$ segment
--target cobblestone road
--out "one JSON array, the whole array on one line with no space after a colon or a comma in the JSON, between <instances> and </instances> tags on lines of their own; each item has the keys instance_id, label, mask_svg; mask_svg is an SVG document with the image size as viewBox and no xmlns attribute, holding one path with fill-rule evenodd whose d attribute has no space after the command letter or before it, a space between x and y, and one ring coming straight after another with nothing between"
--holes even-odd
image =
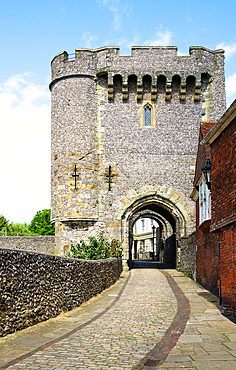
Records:
<instances>
[{"instance_id":1,"label":"cobblestone road","mask_svg":"<svg viewBox=\"0 0 236 370\"><path fill-rule=\"evenodd\" d=\"M51 369L57 370L74 369L131 369L141 361L153 348L161 339L171 324L177 312L177 302L174 294L165 277L159 270L151 269L138 269L132 271L131 277L120 298L116 304L93 322L56 343L31 355L18 363L7 368L12 370L21 369L42 369L46 370Z\"/></svg>"}]
</instances>

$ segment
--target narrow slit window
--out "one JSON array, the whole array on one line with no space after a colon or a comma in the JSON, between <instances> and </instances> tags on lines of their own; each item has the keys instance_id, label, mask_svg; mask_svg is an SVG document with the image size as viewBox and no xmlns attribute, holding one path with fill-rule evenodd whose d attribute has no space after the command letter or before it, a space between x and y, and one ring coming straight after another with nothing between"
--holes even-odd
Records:
<instances>
[{"instance_id":1,"label":"narrow slit window","mask_svg":"<svg viewBox=\"0 0 236 370\"><path fill-rule=\"evenodd\" d=\"M151 126L151 109L149 107L145 107L145 126Z\"/></svg>"}]
</instances>

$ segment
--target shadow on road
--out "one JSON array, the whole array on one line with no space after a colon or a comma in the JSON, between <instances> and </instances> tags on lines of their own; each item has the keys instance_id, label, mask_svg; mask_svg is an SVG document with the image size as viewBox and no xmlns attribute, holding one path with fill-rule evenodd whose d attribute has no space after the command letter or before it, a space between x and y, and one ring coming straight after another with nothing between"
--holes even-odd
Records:
<instances>
[{"instance_id":1,"label":"shadow on road","mask_svg":"<svg viewBox=\"0 0 236 370\"><path fill-rule=\"evenodd\" d=\"M156 261L148 260L132 260L130 264L129 265L130 269L139 269L143 268L154 269L175 269L173 266L168 264Z\"/></svg>"}]
</instances>

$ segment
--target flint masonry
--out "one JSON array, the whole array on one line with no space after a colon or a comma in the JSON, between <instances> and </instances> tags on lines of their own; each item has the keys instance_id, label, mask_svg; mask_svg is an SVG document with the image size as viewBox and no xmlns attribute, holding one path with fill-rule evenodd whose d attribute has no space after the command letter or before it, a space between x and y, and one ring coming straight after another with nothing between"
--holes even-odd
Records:
<instances>
[{"instance_id":1,"label":"flint masonry","mask_svg":"<svg viewBox=\"0 0 236 370\"><path fill-rule=\"evenodd\" d=\"M109 238L115 237L122 242L124 260L132 259L133 225L140 218L152 218L159 224L158 233L159 245L163 250L162 254L165 261L175 263L179 237L188 235L194 230L195 218L194 202L190 199L197 151L200 121L217 121L225 110L224 50L211 51L203 47L190 47L190 56L177 56L177 47L132 47L132 56L120 56L118 47L105 47L98 49L76 49L72 56L65 51L59 54L52 60L51 105L52 110L51 205L51 215L56 231L56 254L63 254L71 243L102 232Z\"/></svg>"}]
</instances>

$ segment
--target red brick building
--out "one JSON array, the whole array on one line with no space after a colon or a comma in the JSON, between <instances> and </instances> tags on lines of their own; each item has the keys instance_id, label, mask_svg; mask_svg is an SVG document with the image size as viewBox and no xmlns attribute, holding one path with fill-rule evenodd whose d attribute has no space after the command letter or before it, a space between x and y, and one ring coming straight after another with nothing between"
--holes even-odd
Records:
<instances>
[{"instance_id":1,"label":"red brick building","mask_svg":"<svg viewBox=\"0 0 236 370\"><path fill-rule=\"evenodd\" d=\"M196 275L197 281L221 299L223 309L225 313L236 318L236 99L217 123L211 122L202 122L200 130L199 146L194 184L195 188L190 196L196 201L196 242L197 246L196 259ZM207 158L209 158L211 163L211 183L206 183L201 169L207 164Z\"/></svg>"}]
</instances>

